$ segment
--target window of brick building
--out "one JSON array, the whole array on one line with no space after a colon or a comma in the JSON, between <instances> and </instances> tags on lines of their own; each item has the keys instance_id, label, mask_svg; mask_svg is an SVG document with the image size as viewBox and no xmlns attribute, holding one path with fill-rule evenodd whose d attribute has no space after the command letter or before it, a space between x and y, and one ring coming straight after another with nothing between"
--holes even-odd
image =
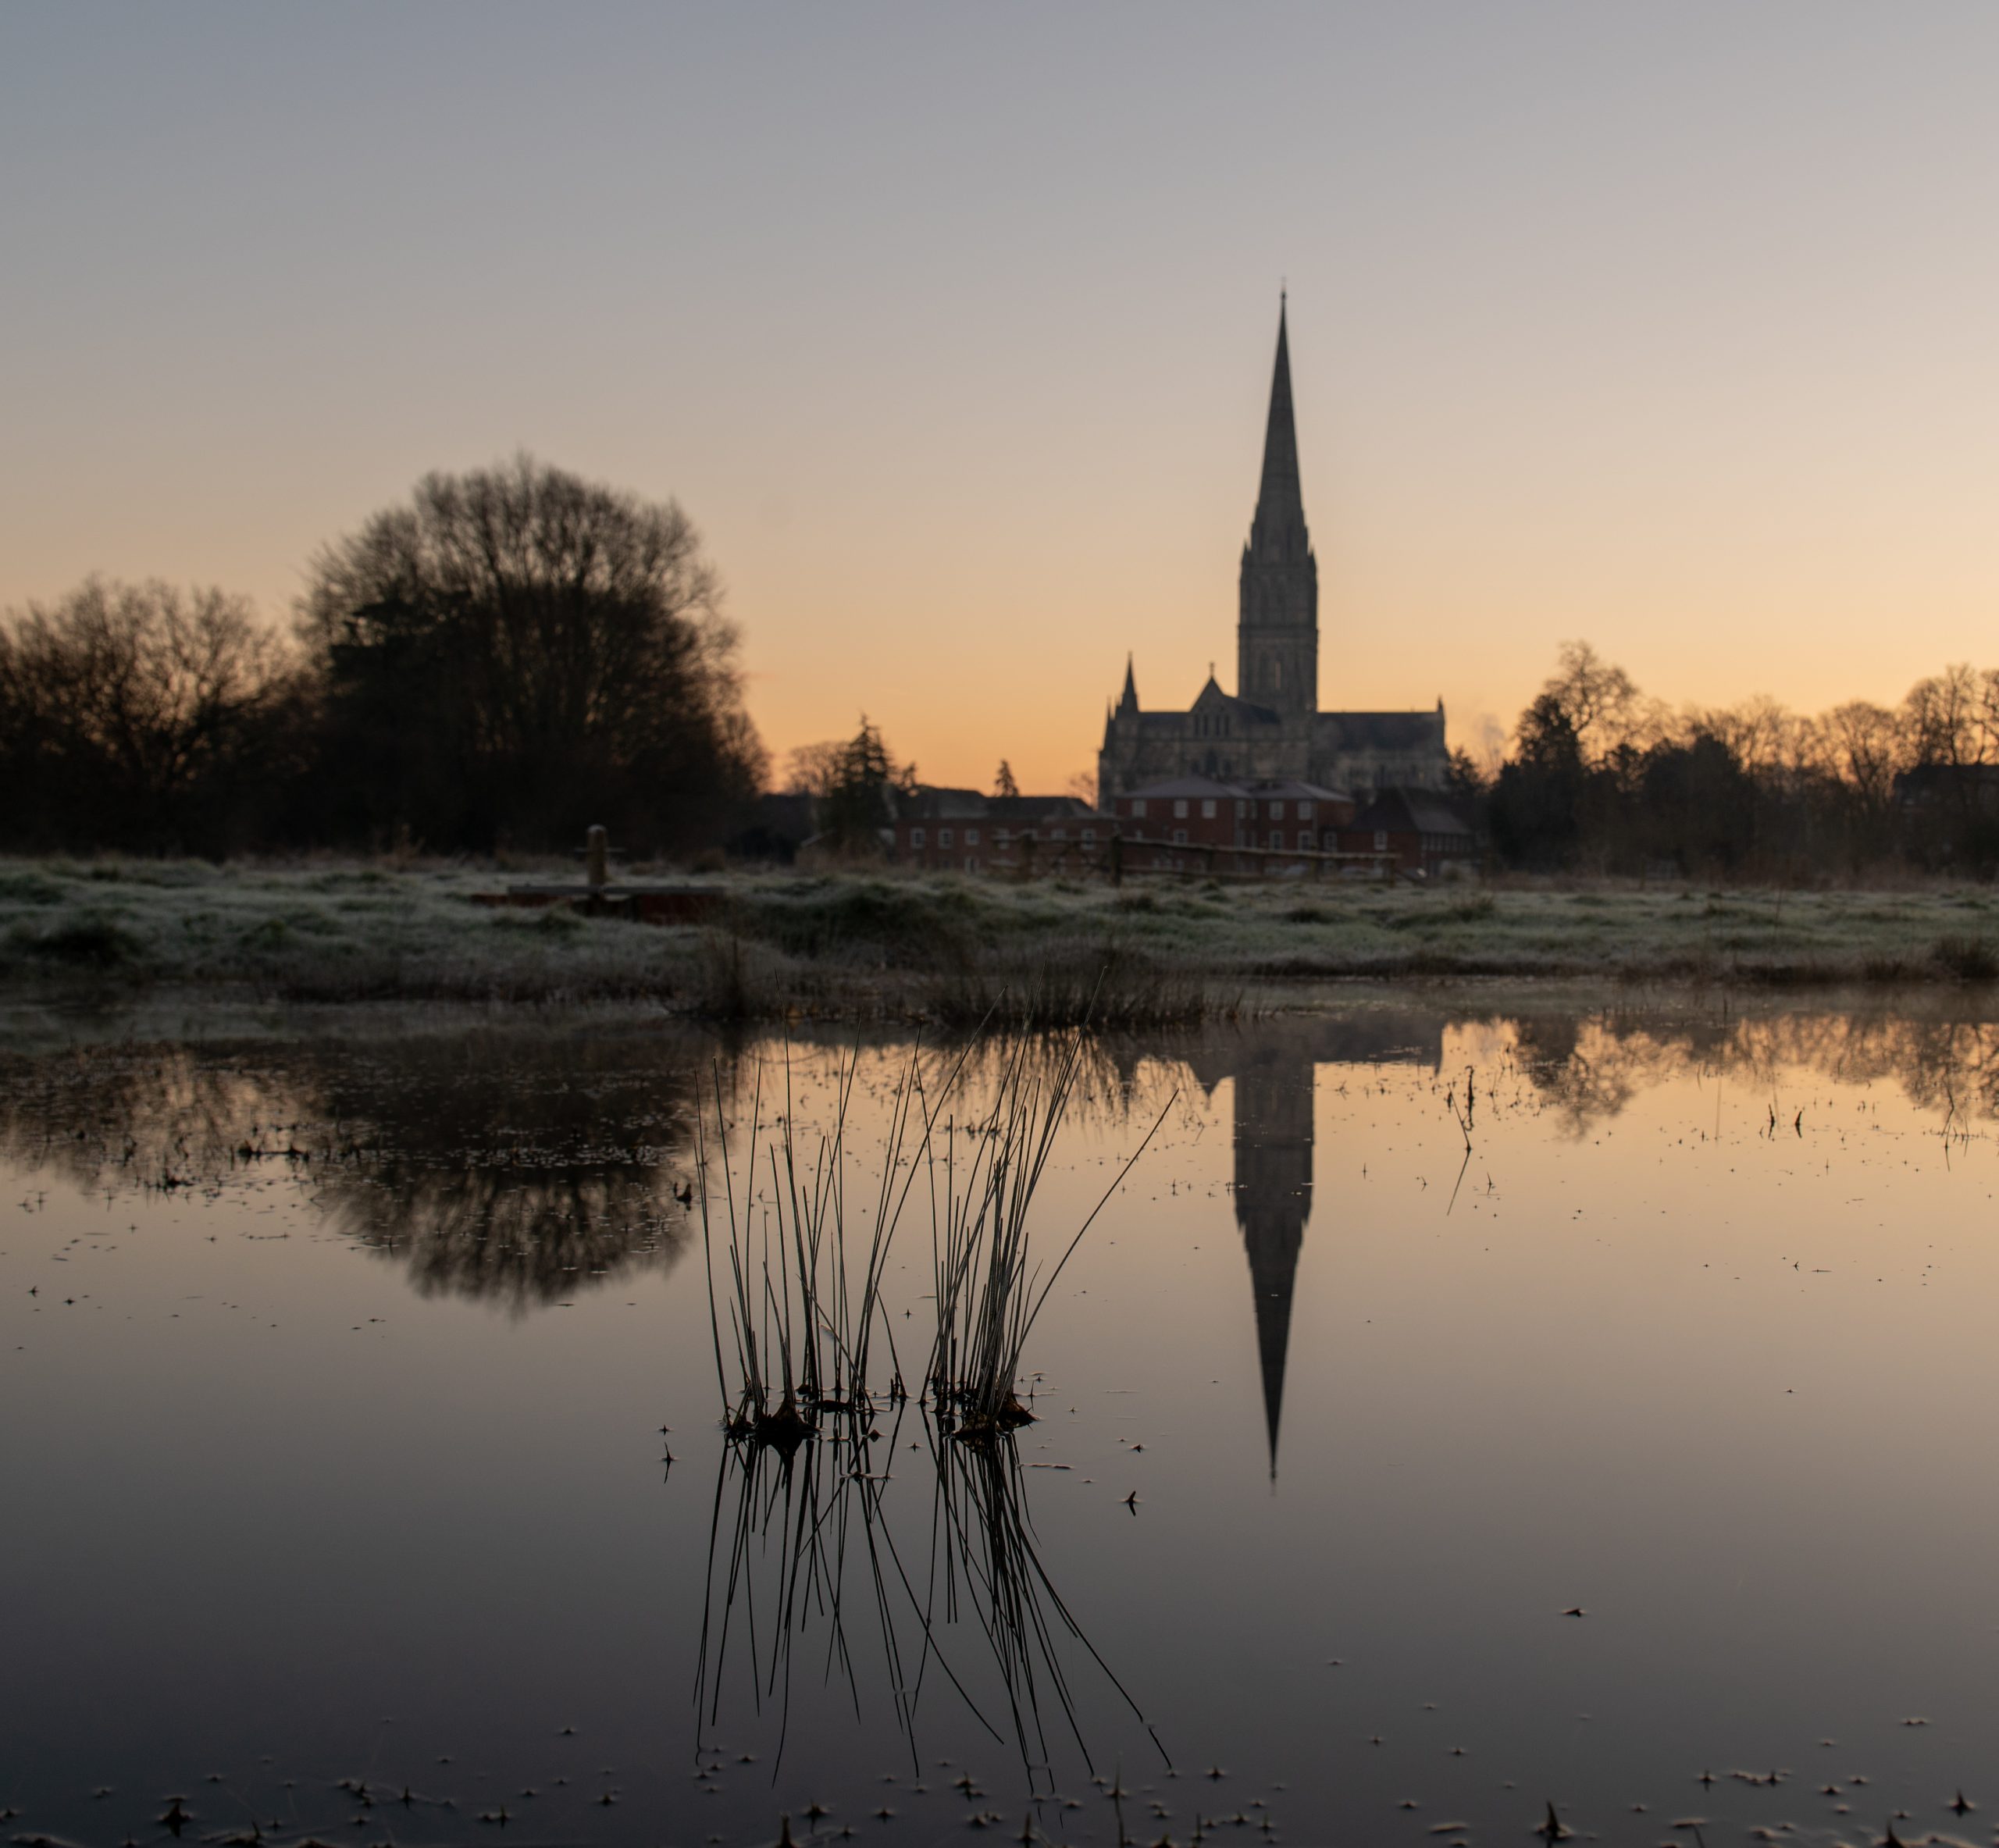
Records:
<instances>
[{"instance_id":1,"label":"window of brick building","mask_svg":"<svg viewBox=\"0 0 1999 1848\"><path fill-rule=\"evenodd\" d=\"M1308 821L1312 820L1314 812L1314 805L1310 800L1302 800L1298 803L1298 814L1299 820Z\"/></svg>"},{"instance_id":2,"label":"window of brick building","mask_svg":"<svg viewBox=\"0 0 1999 1848\"><path fill-rule=\"evenodd\" d=\"M1096 841L1096 830L1093 828L1087 828L1081 830L1081 837L1083 844L1087 846L1095 845Z\"/></svg>"},{"instance_id":3,"label":"window of brick building","mask_svg":"<svg viewBox=\"0 0 1999 1848\"><path fill-rule=\"evenodd\" d=\"M1173 830L1173 843L1177 846L1187 844L1188 836L1187 831L1182 828Z\"/></svg>"},{"instance_id":4,"label":"window of brick building","mask_svg":"<svg viewBox=\"0 0 1999 1848\"><path fill-rule=\"evenodd\" d=\"M1143 799L1134 799L1131 803L1131 813L1133 817L1138 818L1143 818L1146 814L1146 801Z\"/></svg>"},{"instance_id":5,"label":"window of brick building","mask_svg":"<svg viewBox=\"0 0 1999 1848\"><path fill-rule=\"evenodd\" d=\"M966 846L975 847L980 844L980 831L978 828L968 828L964 831L964 839Z\"/></svg>"},{"instance_id":6,"label":"window of brick building","mask_svg":"<svg viewBox=\"0 0 1999 1848\"><path fill-rule=\"evenodd\" d=\"M1285 805L1281 799L1270 802L1269 807L1270 817L1273 820L1281 820L1284 818Z\"/></svg>"},{"instance_id":7,"label":"window of brick building","mask_svg":"<svg viewBox=\"0 0 1999 1848\"><path fill-rule=\"evenodd\" d=\"M910 831L910 845L914 849L920 849L925 846L926 840L926 831L921 827L913 827Z\"/></svg>"},{"instance_id":8,"label":"window of brick building","mask_svg":"<svg viewBox=\"0 0 1999 1848\"><path fill-rule=\"evenodd\" d=\"M1285 844L1283 831L1280 829L1271 829L1269 835L1269 845L1272 849L1281 849Z\"/></svg>"},{"instance_id":9,"label":"window of brick building","mask_svg":"<svg viewBox=\"0 0 1999 1848\"><path fill-rule=\"evenodd\" d=\"M1188 802L1185 799L1175 799L1174 805L1174 816L1175 819L1184 819L1188 816Z\"/></svg>"},{"instance_id":10,"label":"window of brick building","mask_svg":"<svg viewBox=\"0 0 1999 1848\"><path fill-rule=\"evenodd\" d=\"M1377 830L1374 835L1374 846L1377 851L1386 851L1388 846L1388 838L1386 831Z\"/></svg>"},{"instance_id":11,"label":"window of brick building","mask_svg":"<svg viewBox=\"0 0 1999 1848\"><path fill-rule=\"evenodd\" d=\"M953 831L950 828L940 828L938 839L940 847L949 849L953 846L954 838Z\"/></svg>"},{"instance_id":12,"label":"window of brick building","mask_svg":"<svg viewBox=\"0 0 1999 1848\"><path fill-rule=\"evenodd\" d=\"M1213 799L1203 799L1202 802L1202 816L1203 819L1214 819L1217 814L1217 802Z\"/></svg>"}]
</instances>

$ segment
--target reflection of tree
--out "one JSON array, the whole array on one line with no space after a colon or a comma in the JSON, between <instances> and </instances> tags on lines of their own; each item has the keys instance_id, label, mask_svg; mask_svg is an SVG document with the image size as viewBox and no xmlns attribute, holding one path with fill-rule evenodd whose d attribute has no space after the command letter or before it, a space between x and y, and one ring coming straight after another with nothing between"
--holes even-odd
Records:
<instances>
[{"instance_id":1,"label":"reflection of tree","mask_svg":"<svg viewBox=\"0 0 1999 1848\"><path fill-rule=\"evenodd\" d=\"M1787 1070L1805 1073L1844 1087L1893 1082L1917 1109L1953 1116L1999 1116L1999 1023L1979 1006L1931 999L1915 1006L1742 1013L1719 1006L1696 1017L1667 1007L1521 1014L1510 1020L1514 1061L1544 1098L1562 1112L1575 1134L1620 1113L1644 1089L1709 1073L1759 1091L1773 1088Z\"/></svg>"},{"instance_id":2,"label":"reflection of tree","mask_svg":"<svg viewBox=\"0 0 1999 1848\"><path fill-rule=\"evenodd\" d=\"M275 1169L303 1189L337 1227L404 1266L419 1290L490 1298L526 1309L676 1258L687 1238L686 1213L671 1190L684 1174L698 1045L679 1036L593 1031L566 1033L495 1031L347 1045L213 1049L176 1045L94 1050L0 1068L0 1150L25 1165L50 1167L81 1187L217 1190Z\"/></svg>"}]
</instances>

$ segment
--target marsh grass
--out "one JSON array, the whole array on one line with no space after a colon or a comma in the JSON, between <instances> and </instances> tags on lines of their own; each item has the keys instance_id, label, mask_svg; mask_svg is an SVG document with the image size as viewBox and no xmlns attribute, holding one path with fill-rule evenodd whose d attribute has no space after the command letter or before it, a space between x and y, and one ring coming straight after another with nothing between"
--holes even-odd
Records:
<instances>
[{"instance_id":1,"label":"marsh grass","mask_svg":"<svg viewBox=\"0 0 1999 1848\"><path fill-rule=\"evenodd\" d=\"M1944 940L1994 943L1989 889L1939 883L1853 890L1689 887L1516 879L1481 887L1274 881L1221 888L1202 881L1101 885L906 873L726 874L704 881L727 899L717 928L640 926L566 910L494 913L469 903L523 874L572 878L575 869L419 860L208 863L48 858L0 862L0 979L18 993L61 991L101 1001L157 988L318 1005L389 999L565 1006L625 1000L700 1017L779 1018L792 1011L961 1024L1074 1020L1103 974L1099 1023L1137 1027L1224 1016L1254 985L1307 981L1445 977L1576 977L1755 985L1986 980Z\"/></svg>"},{"instance_id":2,"label":"marsh grass","mask_svg":"<svg viewBox=\"0 0 1999 1848\"><path fill-rule=\"evenodd\" d=\"M989 1106L971 1109L967 1065L992 1045L973 1034L928 1074L920 1042L909 1052L889 1101L873 1188L850 1184L848 1126L860 1061L858 1051L837 1056L827 1124L807 1144L796 1120L790 1047L784 1051L782 1097L767 1099L761 1063L750 1090L747 1128L733 1138L719 1063L714 1067L712 1098L696 1125L698 1187L717 1376L729 1437L792 1452L818 1435L823 1414L864 1413L911 1396L882 1289L896 1232L919 1179L931 1217L935 1333L916 1386L942 1422L967 1441L982 1441L1028 1421L1017 1392L1024 1346L1052 1287L1093 1222L1151 1142L1178 1092L1052 1262L1039 1254L1030 1234L1035 1198L1080 1078L1091 1066L1092 1036L1081 1027L1059 1034L1023 1033L997 1045Z\"/></svg>"},{"instance_id":3,"label":"marsh grass","mask_svg":"<svg viewBox=\"0 0 1999 1848\"><path fill-rule=\"evenodd\" d=\"M913 1049L893 1097L872 1210L855 1201L852 1216L867 1227L850 1243L846 1128L859 1055L843 1056L834 1076L834 1121L809 1150L801 1147L793 1103L789 1049L786 1046L782 1113L766 1121L762 1065L757 1066L739 1177L719 1063L714 1067L714 1136L723 1198L714 1199L705 1113L697 1120L697 1167L717 1372L731 1437L793 1451L815 1433L822 1412L871 1411L877 1390L869 1362L878 1319L893 1361L893 1337L881 1313L880 1286L895 1230L918 1170L905 1155L913 1132L926 1147L933 1120L921 1085L921 1048ZM879 1393L896 1401L905 1397L899 1364ZM727 1209L718 1239L714 1207Z\"/></svg>"},{"instance_id":4,"label":"marsh grass","mask_svg":"<svg viewBox=\"0 0 1999 1848\"><path fill-rule=\"evenodd\" d=\"M996 1027L1034 1031L1089 1025L1103 1031L1145 1031L1185 1027L1214 1018L1236 1018L1244 1006L1242 995L1186 968L1177 967L1112 938L1095 942L1067 942L1024 953L1005 944L921 985L916 1005L926 1017L955 1027Z\"/></svg>"},{"instance_id":5,"label":"marsh grass","mask_svg":"<svg viewBox=\"0 0 1999 1848\"><path fill-rule=\"evenodd\" d=\"M962 1438L982 1442L1031 1420L1017 1393L1025 1344L1050 1291L1088 1230L1149 1145L1173 1098L1051 1266L1036 1261L1028 1230L1032 1205L1085 1063L1085 1036L1079 1031L1049 1047L1024 1037L1015 1042L1002 1069L990 1113L970 1123L969 1158L960 1161L958 1137L946 1135L942 1160L930 1159L936 1333L925 1383L933 1402Z\"/></svg>"},{"instance_id":6,"label":"marsh grass","mask_svg":"<svg viewBox=\"0 0 1999 1848\"><path fill-rule=\"evenodd\" d=\"M1965 981L1989 981L1999 977L1999 957L1990 943L1983 937L1947 933L1938 938L1930 954L1936 963L1956 979Z\"/></svg>"}]
</instances>

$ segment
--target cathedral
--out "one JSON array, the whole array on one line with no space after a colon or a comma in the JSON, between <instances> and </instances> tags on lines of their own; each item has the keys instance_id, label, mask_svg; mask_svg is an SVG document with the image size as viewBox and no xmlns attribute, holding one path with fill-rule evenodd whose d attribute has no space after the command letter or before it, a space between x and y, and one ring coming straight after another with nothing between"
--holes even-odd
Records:
<instances>
[{"instance_id":1,"label":"cathedral","mask_svg":"<svg viewBox=\"0 0 1999 1848\"><path fill-rule=\"evenodd\" d=\"M1259 497L1240 567L1237 692L1224 693L1212 673L1187 711L1142 710L1129 661L1121 696L1108 714L1099 764L1099 804L1108 807L1115 797L1174 779L1196 776L1233 784L1304 783L1364 803L1389 789L1442 790L1448 762L1441 700L1433 711L1333 712L1318 710L1317 570L1302 508L1284 307L1281 304Z\"/></svg>"}]
</instances>

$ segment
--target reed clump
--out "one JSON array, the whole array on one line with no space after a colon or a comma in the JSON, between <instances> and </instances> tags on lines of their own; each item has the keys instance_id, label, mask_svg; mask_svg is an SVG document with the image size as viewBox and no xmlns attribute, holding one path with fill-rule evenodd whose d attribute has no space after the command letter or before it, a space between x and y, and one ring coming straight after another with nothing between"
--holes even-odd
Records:
<instances>
[{"instance_id":1,"label":"reed clump","mask_svg":"<svg viewBox=\"0 0 1999 1848\"><path fill-rule=\"evenodd\" d=\"M989 1105L973 1106L964 1076L977 1038L927 1069L923 1047L913 1049L893 1088L872 1187L852 1182L847 1137L860 1054L843 1055L833 1074L829 1123L807 1146L796 1123L789 1049L784 1059L782 1098L766 1099L761 1066L750 1091L747 1126L732 1124L718 1065L711 1102L697 1125L697 1156L715 1361L729 1438L789 1453L817 1435L828 1414L864 1417L911 1398L883 1289L893 1241L918 1181L931 1215L935 1327L915 1392L956 1437L984 1442L1030 1419L1017 1389L1024 1346L1057 1277L1165 1118L1166 1109L1051 1263L1038 1252L1029 1233L1035 1196L1087 1061L1088 1034L1078 1028L1062 1034L1023 1034L1000 1046Z\"/></svg>"},{"instance_id":2,"label":"reed clump","mask_svg":"<svg viewBox=\"0 0 1999 1848\"><path fill-rule=\"evenodd\" d=\"M1129 1032L1178 1029L1219 1017L1234 1018L1242 1009L1240 990L1224 988L1193 970L1111 938L1054 943L1028 950L1000 945L930 980L918 1002L926 1017L949 1025L1044 1031L1088 1025L1102 1031Z\"/></svg>"}]
</instances>

